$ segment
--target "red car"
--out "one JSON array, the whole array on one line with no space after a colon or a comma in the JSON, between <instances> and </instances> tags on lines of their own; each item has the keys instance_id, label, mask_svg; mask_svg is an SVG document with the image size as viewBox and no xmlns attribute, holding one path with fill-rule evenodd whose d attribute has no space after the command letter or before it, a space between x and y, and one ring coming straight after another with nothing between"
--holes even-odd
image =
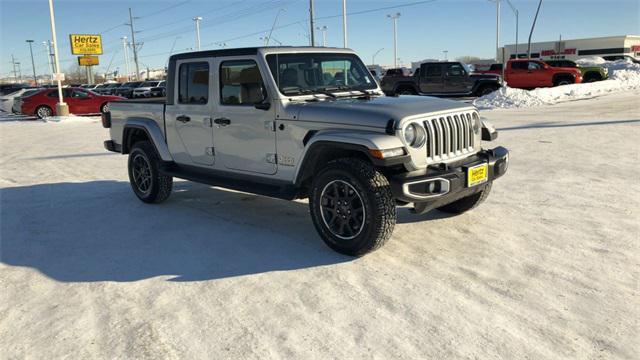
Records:
<instances>
[{"instance_id":1,"label":"red car","mask_svg":"<svg viewBox=\"0 0 640 360\"><path fill-rule=\"evenodd\" d=\"M108 103L111 101L118 101L126 99L118 96L104 95L100 95L89 90L78 88L62 88L64 101L68 105L70 113L78 115L103 113L108 111ZM22 104L21 113L27 115L34 115L39 118L43 118L56 115L56 104L58 101L58 90L55 88L48 88L28 97L22 99Z\"/></svg>"}]
</instances>

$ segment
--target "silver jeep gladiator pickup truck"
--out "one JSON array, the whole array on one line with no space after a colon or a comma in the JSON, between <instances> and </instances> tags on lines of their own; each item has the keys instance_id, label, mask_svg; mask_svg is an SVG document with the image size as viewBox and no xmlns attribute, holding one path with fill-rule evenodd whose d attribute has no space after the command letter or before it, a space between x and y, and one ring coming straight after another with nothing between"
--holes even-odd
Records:
<instances>
[{"instance_id":1,"label":"silver jeep gladiator pickup truck","mask_svg":"<svg viewBox=\"0 0 640 360\"><path fill-rule=\"evenodd\" d=\"M483 149L480 140L491 141L497 137L496 130L480 118L477 109L466 103L419 96L386 97L359 57L349 49L302 47L263 47L202 51L170 56L165 99L143 102L119 101L110 104L110 111L102 116L103 127L109 128L111 139L104 142L105 149L128 155L128 173L133 192L141 200L148 203L162 202L170 196L174 177L256 194L289 200L308 198L312 220L321 238L332 248L340 253L357 256L380 248L390 237L396 222L396 206L413 204L414 211L421 213L434 209L457 214L470 210L487 198L493 181L505 173L508 166L508 151L502 147Z\"/></svg>"}]
</instances>

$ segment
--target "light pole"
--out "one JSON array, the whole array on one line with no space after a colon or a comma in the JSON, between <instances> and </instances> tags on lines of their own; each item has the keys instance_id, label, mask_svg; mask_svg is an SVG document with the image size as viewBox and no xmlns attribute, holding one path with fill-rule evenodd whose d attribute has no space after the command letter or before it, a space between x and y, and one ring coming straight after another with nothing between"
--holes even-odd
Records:
<instances>
[{"instance_id":1,"label":"light pole","mask_svg":"<svg viewBox=\"0 0 640 360\"><path fill-rule=\"evenodd\" d=\"M346 4L346 0L343 0L342 4L343 16L343 40L344 48L348 48L347 26L347 15Z\"/></svg>"},{"instance_id":2,"label":"light pole","mask_svg":"<svg viewBox=\"0 0 640 360\"><path fill-rule=\"evenodd\" d=\"M375 52L372 56L372 65L375 65L375 58L380 52L384 50L384 48L381 48Z\"/></svg>"},{"instance_id":3,"label":"light pole","mask_svg":"<svg viewBox=\"0 0 640 360\"><path fill-rule=\"evenodd\" d=\"M314 14L314 0L310 0L309 6L310 18L310 42L312 47L315 46L315 41Z\"/></svg>"},{"instance_id":4,"label":"light pole","mask_svg":"<svg viewBox=\"0 0 640 360\"><path fill-rule=\"evenodd\" d=\"M35 86L38 86L38 83L36 73L34 60L33 55L32 45L34 41L35 40L26 40L26 41L29 45L31 58L32 64L33 75L35 84Z\"/></svg>"},{"instance_id":5,"label":"light pole","mask_svg":"<svg viewBox=\"0 0 640 360\"><path fill-rule=\"evenodd\" d=\"M199 16L198 17L194 17L193 19L195 23L196 33L196 47L197 51L200 51L201 50L200 31L200 22L203 18Z\"/></svg>"},{"instance_id":6,"label":"light pole","mask_svg":"<svg viewBox=\"0 0 640 360\"><path fill-rule=\"evenodd\" d=\"M499 53L500 30L500 5L501 7L500 1L502 0L495 0L496 4L496 51L495 56L496 62L498 61Z\"/></svg>"},{"instance_id":7,"label":"light pole","mask_svg":"<svg viewBox=\"0 0 640 360\"><path fill-rule=\"evenodd\" d=\"M542 2L542 0L540 0L538 5L537 9L531 29L530 34L528 39L528 43L527 58L530 59L531 57L531 40L532 36L535 26L540 9Z\"/></svg>"},{"instance_id":8,"label":"light pole","mask_svg":"<svg viewBox=\"0 0 640 360\"><path fill-rule=\"evenodd\" d=\"M67 104L63 102L62 83L62 74L60 73L59 58L59 54L57 46L58 43L56 33L55 21L53 5L53 0L49 0L49 5L50 17L52 36L54 48L54 56L56 72L56 76L58 92L59 101L56 105L56 114L59 116L65 116L69 115L69 110Z\"/></svg>"},{"instance_id":9,"label":"light pole","mask_svg":"<svg viewBox=\"0 0 640 360\"><path fill-rule=\"evenodd\" d=\"M270 40L274 29L277 23L279 17L282 12L286 12L286 9L281 8L275 16L273 24L265 41L265 46L268 46Z\"/></svg>"},{"instance_id":10,"label":"light pole","mask_svg":"<svg viewBox=\"0 0 640 360\"><path fill-rule=\"evenodd\" d=\"M394 68L397 68L398 59L397 46L397 22L398 18L402 15L399 12L395 14L388 14L387 17L393 20L393 26L394 46Z\"/></svg>"},{"instance_id":11,"label":"light pole","mask_svg":"<svg viewBox=\"0 0 640 360\"><path fill-rule=\"evenodd\" d=\"M448 59L448 50L443 50L444 58L445 61L449 60Z\"/></svg>"},{"instance_id":12,"label":"light pole","mask_svg":"<svg viewBox=\"0 0 640 360\"><path fill-rule=\"evenodd\" d=\"M50 75L50 84L53 84L54 76L54 72L52 64L51 58L50 41L44 41L42 42L46 49L47 53L48 66Z\"/></svg>"},{"instance_id":13,"label":"light pole","mask_svg":"<svg viewBox=\"0 0 640 360\"><path fill-rule=\"evenodd\" d=\"M518 40L519 20L519 12L511 2L510 0L506 0L511 9L514 13L516 18L516 22L515 43L515 51L516 55L515 58L518 59L519 50L518 47ZM503 63L504 61L506 59L503 59Z\"/></svg>"},{"instance_id":14,"label":"light pole","mask_svg":"<svg viewBox=\"0 0 640 360\"><path fill-rule=\"evenodd\" d=\"M130 81L130 71L129 64L128 49L127 38L128 37L124 36L121 38L123 42L123 51L125 64L125 68L127 81Z\"/></svg>"},{"instance_id":15,"label":"light pole","mask_svg":"<svg viewBox=\"0 0 640 360\"><path fill-rule=\"evenodd\" d=\"M321 27L316 27L316 29L322 32L322 46L325 47L326 47L326 33L328 29L328 27L327 26L323 26Z\"/></svg>"}]
</instances>

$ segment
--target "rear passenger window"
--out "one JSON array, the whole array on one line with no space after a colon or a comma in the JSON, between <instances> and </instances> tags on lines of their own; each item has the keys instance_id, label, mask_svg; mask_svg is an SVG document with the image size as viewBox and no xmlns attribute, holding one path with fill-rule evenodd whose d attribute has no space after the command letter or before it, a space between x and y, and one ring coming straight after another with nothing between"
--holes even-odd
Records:
<instances>
[{"instance_id":1,"label":"rear passenger window","mask_svg":"<svg viewBox=\"0 0 640 360\"><path fill-rule=\"evenodd\" d=\"M442 70L441 65L429 65L431 66L427 66L426 75L428 77L438 77L442 75Z\"/></svg>"},{"instance_id":2,"label":"rear passenger window","mask_svg":"<svg viewBox=\"0 0 640 360\"><path fill-rule=\"evenodd\" d=\"M209 66L207 62L195 62L193 63L184 63L180 65L179 72L179 80L178 103L185 104L208 104L209 86Z\"/></svg>"},{"instance_id":3,"label":"rear passenger window","mask_svg":"<svg viewBox=\"0 0 640 360\"><path fill-rule=\"evenodd\" d=\"M263 82L256 62L252 60L239 60L237 61L226 61L220 64L220 93L222 105L254 105L263 101L265 98Z\"/></svg>"},{"instance_id":4,"label":"rear passenger window","mask_svg":"<svg viewBox=\"0 0 640 360\"><path fill-rule=\"evenodd\" d=\"M524 61L518 61L512 63L512 69L517 70L527 70L528 68L528 62Z\"/></svg>"}]
</instances>

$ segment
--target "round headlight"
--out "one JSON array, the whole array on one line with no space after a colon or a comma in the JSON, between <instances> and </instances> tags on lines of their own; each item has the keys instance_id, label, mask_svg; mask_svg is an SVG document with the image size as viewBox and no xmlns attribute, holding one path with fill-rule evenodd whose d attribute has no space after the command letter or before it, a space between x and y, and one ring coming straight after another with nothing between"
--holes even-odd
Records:
<instances>
[{"instance_id":1,"label":"round headlight","mask_svg":"<svg viewBox=\"0 0 640 360\"><path fill-rule=\"evenodd\" d=\"M423 146L426 140L426 134L425 129L421 126L414 123L409 125L405 129L404 134L405 140L410 146L415 148L419 148Z\"/></svg>"},{"instance_id":2,"label":"round headlight","mask_svg":"<svg viewBox=\"0 0 640 360\"><path fill-rule=\"evenodd\" d=\"M474 113L473 116L472 128L475 134L477 134L481 131L480 130L482 127L481 121L478 115Z\"/></svg>"}]
</instances>

